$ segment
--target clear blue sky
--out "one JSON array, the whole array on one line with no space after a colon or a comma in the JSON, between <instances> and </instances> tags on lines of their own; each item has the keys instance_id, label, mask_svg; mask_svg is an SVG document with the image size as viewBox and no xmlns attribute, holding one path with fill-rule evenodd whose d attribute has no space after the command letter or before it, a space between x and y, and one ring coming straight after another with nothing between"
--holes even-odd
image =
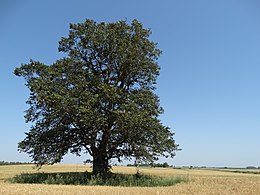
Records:
<instances>
[{"instance_id":1,"label":"clear blue sky","mask_svg":"<svg viewBox=\"0 0 260 195\"><path fill-rule=\"evenodd\" d=\"M48 0L42 1L26 0L22 1L12 0L0 0L0 80L0 118L1 122L0 129L1 133L0 142L0 160L11 161L30 161L28 155L17 153L17 143L25 137L24 132L28 131L30 125L24 123L24 110L28 107L25 103L29 95L29 91L24 85L24 80L13 75L14 69L24 63L28 63L30 59L39 60L49 65L62 56L57 50L59 38L68 34L69 24L81 22L88 18L98 21L113 22L126 19L130 21L135 18L142 22L146 28L151 28L153 33L151 39L158 43L158 47L164 51L159 61L161 68L161 74L159 78L156 92L159 96L165 112L161 117L163 123L171 127L176 134L175 139L183 150L177 153L176 157L168 162L175 165L212 166L225 166L242 167L250 165L260 166L260 140L260 6L260 2L256 0L173 0L133 0L129 1L113 0L109 1L63 0ZM81 164L82 160L70 156L65 158L64 162Z\"/></svg>"}]
</instances>

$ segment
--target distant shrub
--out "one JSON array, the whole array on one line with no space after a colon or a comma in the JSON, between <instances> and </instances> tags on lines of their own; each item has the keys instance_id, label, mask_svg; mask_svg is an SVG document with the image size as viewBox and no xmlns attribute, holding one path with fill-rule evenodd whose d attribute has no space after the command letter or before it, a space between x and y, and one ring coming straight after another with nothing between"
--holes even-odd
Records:
<instances>
[{"instance_id":1,"label":"distant shrub","mask_svg":"<svg viewBox=\"0 0 260 195\"><path fill-rule=\"evenodd\" d=\"M130 167L132 166L145 167L158 167L167 168L171 166L166 162L162 163L157 163L143 164L127 164L127 166L131 166Z\"/></svg>"},{"instance_id":2,"label":"distant shrub","mask_svg":"<svg viewBox=\"0 0 260 195\"><path fill-rule=\"evenodd\" d=\"M246 169L258 169L254 166L247 166Z\"/></svg>"},{"instance_id":3,"label":"distant shrub","mask_svg":"<svg viewBox=\"0 0 260 195\"><path fill-rule=\"evenodd\" d=\"M7 165L18 165L27 164L31 164L33 163L25 162L12 162L0 161L0 166Z\"/></svg>"}]
</instances>

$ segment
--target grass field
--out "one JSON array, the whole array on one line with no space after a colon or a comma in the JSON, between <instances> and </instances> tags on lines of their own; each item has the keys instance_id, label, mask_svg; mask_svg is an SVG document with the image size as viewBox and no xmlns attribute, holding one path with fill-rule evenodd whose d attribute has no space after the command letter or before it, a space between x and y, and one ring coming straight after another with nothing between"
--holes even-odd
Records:
<instances>
[{"instance_id":1,"label":"grass field","mask_svg":"<svg viewBox=\"0 0 260 195\"><path fill-rule=\"evenodd\" d=\"M51 194L56 195L60 194L67 195L83 195L87 194L94 195L104 195L108 194L125 195L156 195L177 194L175 195L196 194L206 195L213 194L225 195L250 194L255 195L260 194L260 174L256 174L257 170L247 170L247 174L242 170L223 170L183 169L149 168L140 168L140 170L143 174L147 174L163 176L182 176L187 178L188 182L181 183L168 187L121 187L99 186L84 186L62 185L25 184L13 184L6 181L9 178L21 173L33 173L37 172L32 165L16 165L12 166L0 166L0 195L43 195ZM82 165L55 165L44 167L39 172L53 173L58 172L82 172L87 170L90 171L90 167ZM127 173L132 174L136 173L136 169L133 167L113 167L113 172L118 173Z\"/></svg>"}]
</instances>

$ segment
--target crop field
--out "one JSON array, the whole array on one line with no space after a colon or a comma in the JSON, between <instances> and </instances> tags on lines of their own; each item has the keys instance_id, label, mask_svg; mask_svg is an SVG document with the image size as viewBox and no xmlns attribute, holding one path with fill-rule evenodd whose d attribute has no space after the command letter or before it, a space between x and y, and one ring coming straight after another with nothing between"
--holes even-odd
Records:
<instances>
[{"instance_id":1,"label":"crop field","mask_svg":"<svg viewBox=\"0 0 260 195\"><path fill-rule=\"evenodd\" d=\"M260 170L226 169L183 169L161 168L140 168L140 171L144 174L156 175L165 177L170 176L180 176L186 178L187 181L168 187L118 187L106 186L58 185L32 184L14 184L7 181L7 179L21 173L35 173L38 171L31 165L12 165L8 166L0 166L0 195L37 195L35 194L43 195L51 194L56 195L60 194L67 195L86 195L84 194L97 195L111 194L120 195L156 195L177 194L175 195L196 194L206 195L213 194L225 195L250 194L255 195L260 193ZM83 165L55 165L51 166L46 166L41 169L40 172L50 173L67 172L82 172L91 170L89 166ZM136 167L128 167L118 166L113 168L113 173L121 173L132 174L136 173Z\"/></svg>"}]
</instances>

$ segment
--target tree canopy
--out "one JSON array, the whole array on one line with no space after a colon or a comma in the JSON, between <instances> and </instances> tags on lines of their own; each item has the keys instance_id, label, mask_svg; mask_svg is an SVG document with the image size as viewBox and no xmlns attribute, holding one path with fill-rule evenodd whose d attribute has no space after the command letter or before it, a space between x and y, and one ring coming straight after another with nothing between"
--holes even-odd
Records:
<instances>
[{"instance_id":1,"label":"tree canopy","mask_svg":"<svg viewBox=\"0 0 260 195\"><path fill-rule=\"evenodd\" d=\"M156 81L160 70L158 63L158 59L161 53L156 44L149 40L151 30L143 28L142 24L134 19L130 25L125 21L120 21L113 23L100 23L87 19L84 23L71 24L68 37L61 38L59 45L59 51L67 54L67 56L49 65L33 60L15 69L15 75L24 77L31 94L27 102L30 106L25 115L26 122L33 123L24 140L18 143L18 150L28 153L36 164L53 164L61 161L64 155L69 152L78 155L85 152L93 156L93 173L106 173L109 169L109 160L115 158L119 160L134 158L141 161L150 162L156 160L158 156L173 157L178 147L173 138L173 134L169 127L164 126L158 117L164 112L159 102L159 97L154 93Z\"/></svg>"}]
</instances>

